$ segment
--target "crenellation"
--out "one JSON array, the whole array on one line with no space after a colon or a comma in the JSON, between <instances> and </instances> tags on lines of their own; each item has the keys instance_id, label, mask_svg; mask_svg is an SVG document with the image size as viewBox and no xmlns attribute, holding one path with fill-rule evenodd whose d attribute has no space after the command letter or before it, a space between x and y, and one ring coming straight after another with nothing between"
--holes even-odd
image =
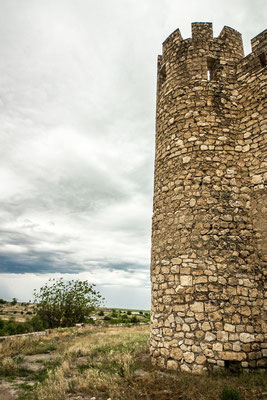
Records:
<instances>
[{"instance_id":1,"label":"crenellation","mask_svg":"<svg viewBox=\"0 0 267 400\"><path fill-rule=\"evenodd\" d=\"M229 366L232 361L239 362L242 368L264 367L266 360L265 342L266 318L264 311L264 277L267 273L264 261L267 257L266 206L264 195L264 181L267 177L264 135L266 131L266 69L258 56L267 50L262 44L266 35L265 31L252 40L253 52L244 58L241 34L230 27L224 27L218 38L213 38L212 23L192 23L192 39L183 40L178 29L164 42L163 56L159 57L158 74L155 172L154 183L154 209L152 229L151 279L152 289L151 355L153 363L165 368L196 372Z\"/></svg>"},{"instance_id":2,"label":"crenellation","mask_svg":"<svg viewBox=\"0 0 267 400\"><path fill-rule=\"evenodd\" d=\"M192 38L193 42L197 42L211 40L213 39L213 28L212 23L203 23L195 22L191 24L191 26Z\"/></svg>"},{"instance_id":3,"label":"crenellation","mask_svg":"<svg viewBox=\"0 0 267 400\"><path fill-rule=\"evenodd\" d=\"M266 29L251 40L251 44L252 52L258 54L262 53L263 51L266 55L267 36L267 29Z\"/></svg>"}]
</instances>

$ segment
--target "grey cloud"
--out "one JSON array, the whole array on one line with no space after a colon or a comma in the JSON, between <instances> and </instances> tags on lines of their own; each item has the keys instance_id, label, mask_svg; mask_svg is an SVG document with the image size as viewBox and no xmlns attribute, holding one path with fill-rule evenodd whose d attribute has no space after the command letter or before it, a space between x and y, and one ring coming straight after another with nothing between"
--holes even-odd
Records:
<instances>
[{"instance_id":1,"label":"grey cloud","mask_svg":"<svg viewBox=\"0 0 267 400\"><path fill-rule=\"evenodd\" d=\"M161 43L178 26L184 38L191 36L191 21L214 21L214 32L216 36L225 24L242 32L247 50L250 39L265 28L264 11L266 4L261 0L236 0L201 1L191 0L183 3L170 0L138 2L131 0L103 0L99 2L91 0L2 0L0 19L0 121L2 129L0 139L0 271L27 274L77 273L90 272L98 279L99 269L110 272L118 279L118 274L129 273L123 282L136 284L135 278L142 285L144 281L140 274L141 269L148 271L149 264L153 174L157 55L161 53ZM113 294L117 300L125 293L117 288L117 295Z\"/></svg>"},{"instance_id":2,"label":"grey cloud","mask_svg":"<svg viewBox=\"0 0 267 400\"><path fill-rule=\"evenodd\" d=\"M0 273L8 273L19 274L34 273L43 274L59 272L63 274L69 273L76 274L84 270L81 266L73 264L67 261L68 252L64 253L63 252L51 254L43 252L32 252L26 255L14 256L0 254Z\"/></svg>"}]
</instances>

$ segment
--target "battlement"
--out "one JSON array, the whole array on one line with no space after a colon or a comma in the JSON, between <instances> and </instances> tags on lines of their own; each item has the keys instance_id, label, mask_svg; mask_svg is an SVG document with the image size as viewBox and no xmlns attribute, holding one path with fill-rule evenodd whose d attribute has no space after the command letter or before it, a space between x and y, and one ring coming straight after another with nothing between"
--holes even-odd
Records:
<instances>
[{"instance_id":1,"label":"battlement","mask_svg":"<svg viewBox=\"0 0 267 400\"><path fill-rule=\"evenodd\" d=\"M266 29L251 40L251 44L252 52L257 54L266 52L267 42L267 29Z\"/></svg>"},{"instance_id":2,"label":"battlement","mask_svg":"<svg viewBox=\"0 0 267 400\"><path fill-rule=\"evenodd\" d=\"M196 22L191 24L192 39L193 41L212 40L213 38L213 28L212 23L211 23Z\"/></svg>"},{"instance_id":3,"label":"battlement","mask_svg":"<svg viewBox=\"0 0 267 400\"><path fill-rule=\"evenodd\" d=\"M251 44L252 52L245 57L240 60L237 65L237 78L243 75L245 80L247 74L251 75L253 73L261 73L262 68L265 68L267 64L267 29L266 29L251 40Z\"/></svg>"},{"instance_id":4,"label":"battlement","mask_svg":"<svg viewBox=\"0 0 267 400\"><path fill-rule=\"evenodd\" d=\"M178 45L183 39L180 32L179 28L178 28L167 37L163 43L163 52L167 50L173 46L173 44L177 44Z\"/></svg>"},{"instance_id":5,"label":"battlement","mask_svg":"<svg viewBox=\"0 0 267 400\"><path fill-rule=\"evenodd\" d=\"M234 79L236 63L244 57L242 38L241 34L234 29L225 26L217 38L213 38L213 27L211 22L194 22L192 25L192 37L187 39L183 39L179 29L175 30L163 43L163 52L158 66L160 71L164 72L164 78L160 77L160 82L168 81L168 76L176 75L178 82L180 76L183 80L182 84L187 84L192 81L207 80L212 76L213 80L222 81L228 80L229 82ZM188 74L183 74L185 69Z\"/></svg>"},{"instance_id":6,"label":"battlement","mask_svg":"<svg viewBox=\"0 0 267 400\"><path fill-rule=\"evenodd\" d=\"M204 46L208 41L212 45L214 41L214 43L218 42L218 44L226 50L227 48L231 53L233 50L238 51L238 56L243 57L244 55L242 39L242 36L239 32L232 28L225 25L218 38L213 38L213 27L212 23L208 22L194 22L191 26L192 38L187 39L183 39L179 29L176 30L170 35L167 38L163 43L163 56L170 51L174 47L178 48L183 42L189 42L194 45L198 44L202 46L204 41Z\"/></svg>"}]
</instances>

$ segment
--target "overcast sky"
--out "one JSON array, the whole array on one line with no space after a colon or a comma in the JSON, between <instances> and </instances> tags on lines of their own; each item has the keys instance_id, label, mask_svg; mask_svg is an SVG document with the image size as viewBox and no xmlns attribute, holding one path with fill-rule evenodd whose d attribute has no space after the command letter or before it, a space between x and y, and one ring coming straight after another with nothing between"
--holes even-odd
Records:
<instances>
[{"instance_id":1,"label":"overcast sky","mask_svg":"<svg viewBox=\"0 0 267 400\"><path fill-rule=\"evenodd\" d=\"M242 32L246 54L250 53L250 39L265 29L266 0L22 0L0 0L0 114L1 124L0 147L0 297L8 299L16 297L20 300L30 300L34 288L40 287L49 277L81 278L96 284L109 306L149 309L150 305L149 270L153 183L154 135L157 54L161 54L161 44L172 31L179 27L184 38L191 37L191 22L213 22L214 36L218 35L225 24Z\"/></svg>"}]
</instances>

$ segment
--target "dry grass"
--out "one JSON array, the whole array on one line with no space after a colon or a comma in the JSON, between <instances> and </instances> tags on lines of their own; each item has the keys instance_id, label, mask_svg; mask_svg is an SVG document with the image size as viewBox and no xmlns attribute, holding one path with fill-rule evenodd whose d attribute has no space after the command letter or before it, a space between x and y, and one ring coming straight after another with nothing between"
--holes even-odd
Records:
<instances>
[{"instance_id":1,"label":"dry grass","mask_svg":"<svg viewBox=\"0 0 267 400\"><path fill-rule=\"evenodd\" d=\"M10 304L12 303L7 303L3 305L0 305L0 318L5 321L7 321L11 318L12 318L17 322L24 322L29 318L30 318L35 314L34 305L35 304L26 304L18 303L15 305Z\"/></svg>"},{"instance_id":2,"label":"dry grass","mask_svg":"<svg viewBox=\"0 0 267 400\"><path fill-rule=\"evenodd\" d=\"M77 392L92 396L98 393L104 396L114 396L120 389L124 381L130 380L133 374L136 352L146 351L148 342L147 327L135 327L133 328L109 328L105 330L97 328L95 333L77 338L69 347L65 349L61 366L57 368L54 374L51 374L43 384L38 386L35 397L39 400L63 400L68 392Z\"/></svg>"},{"instance_id":3,"label":"dry grass","mask_svg":"<svg viewBox=\"0 0 267 400\"><path fill-rule=\"evenodd\" d=\"M43 338L31 339L32 343L20 339L10 342L11 348L4 343L0 352L0 360L6 369L14 373L16 372L16 357L20 354L39 352L44 349L54 348L53 353L57 355L57 366L47 366L46 373L41 376L40 381L32 390L21 394L19 399L50 400L69 400L78 398L87 399L95 396L97 400L104 400L110 398L114 400L195 400L220 400L220 394L225 386L231 386L237 390L240 400L263 400L264 384L266 377L263 373L245 374L239 376L231 375L205 375L199 376L186 373L174 373L158 370L150 364L148 350L149 330L148 326L133 326L131 327L115 327L109 328L91 327L87 330L68 330Z\"/></svg>"}]
</instances>

